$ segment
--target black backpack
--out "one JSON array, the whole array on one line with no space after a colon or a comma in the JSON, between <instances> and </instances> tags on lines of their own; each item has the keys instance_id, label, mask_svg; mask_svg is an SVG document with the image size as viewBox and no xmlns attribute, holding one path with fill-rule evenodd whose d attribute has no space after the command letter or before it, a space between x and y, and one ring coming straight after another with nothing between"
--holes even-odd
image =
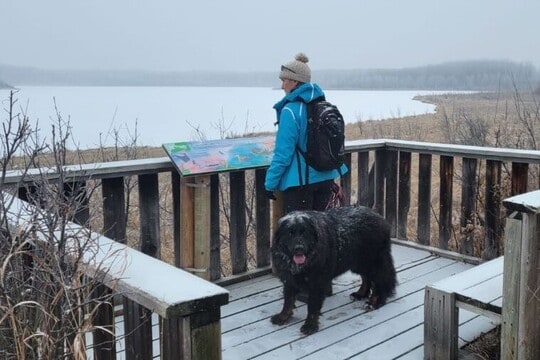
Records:
<instances>
[{"instance_id":1,"label":"black backpack","mask_svg":"<svg viewBox=\"0 0 540 360\"><path fill-rule=\"evenodd\" d=\"M306 162L309 166L319 171L327 171L335 169L339 169L344 162L345 154L344 150L345 132L345 126L343 118L337 107L321 97L307 104L307 115L308 119L307 126L307 147L306 152L302 152L297 146L297 150L303 155Z\"/></svg>"}]
</instances>

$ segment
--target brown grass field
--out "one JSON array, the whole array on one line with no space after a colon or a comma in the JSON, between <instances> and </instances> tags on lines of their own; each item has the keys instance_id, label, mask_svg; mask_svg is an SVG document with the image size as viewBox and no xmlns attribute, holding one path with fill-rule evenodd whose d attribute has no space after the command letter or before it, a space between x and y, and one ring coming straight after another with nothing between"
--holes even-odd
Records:
<instances>
[{"instance_id":1,"label":"brown grass field","mask_svg":"<svg viewBox=\"0 0 540 360\"><path fill-rule=\"evenodd\" d=\"M539 95L510 93L473 93L471 94L454 94L418 97L420 101L428 102L436 105L436 113L388 119L363 121L349 123L346 127L346 140L371 139L378 139L382 138L418 141L532 149L539 149L540 134ZM66 153L65 164L99 162L167 156L161 147L145 147L132 144L113 148L88 150ZM170 180L170 174L160 174L160 198L163 203L160 216L161 220L161 258L169 263L173 263L172 225ZM139 221L137 207L136 179L129 179L130 198L127 229L128 244L137 248L139 236ZM229 251L227 221L222 220L222 258L224 262L230 256ZM486 351L486 345L479 341L471 351L481 354L482 358L493 358L493 350L487 355L482 354ZM91 199L91 214L101 209L98 183L96 181L97 195ZM416 206L412 202L408 237L415 239L415 217L412 210ZM92 218L92 228L102 229L102 216L96 213ZM248 250L254 254L253 229L248 230ZM417 167L412 164L411 189L415 189ZM40 165L45 166L55 161L50 157L45 156L40 159ZM224 174L221 185L226 189L228 176ZM352 171L352 189L356 188L355 172ZM434 208L438 202L437 191L433 191ZM457 209L454 221L459 228L459 213ZM434 189L438 187L437 176L433 176ZM220 195L223 201L227 201L226 190ZM221 272L226 276L231 270L224 267ZM438 172L438 166L434 157L433 170ZM456 186L455 198L459 199L459 187ZM226 219L227 206L221 206ZM455 177L459 177L459 166L456 166ZM531 185L537 189L538 179ZM476 249L477 257L481 249ZM436 227L436 220L431 225ZM458 246L456 241L453 250ZM415 199L412 192L411 200ZM437 230L431 232L436 234Z\"/></svg>"}]
</instances>

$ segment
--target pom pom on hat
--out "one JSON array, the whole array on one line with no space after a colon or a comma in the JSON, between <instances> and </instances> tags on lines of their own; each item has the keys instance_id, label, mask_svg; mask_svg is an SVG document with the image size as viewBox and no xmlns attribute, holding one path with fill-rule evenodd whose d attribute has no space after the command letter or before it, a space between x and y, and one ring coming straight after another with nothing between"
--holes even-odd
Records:
<instances>
[{"instance_id":1,"label":"pom pom on hat","mask_svg":"<svg viewBox=\"0 0 540 360\"><path fill-rule=\"evenodd\" d=\"M302 83L307 83L311 81L311 71L308 65L309 58L303 53L299 53L295 56L295 60L289 62L281 66L281 70L279 76L280 79L287 79L294 80L298 81Z\"/></svg>"}]
</instances>

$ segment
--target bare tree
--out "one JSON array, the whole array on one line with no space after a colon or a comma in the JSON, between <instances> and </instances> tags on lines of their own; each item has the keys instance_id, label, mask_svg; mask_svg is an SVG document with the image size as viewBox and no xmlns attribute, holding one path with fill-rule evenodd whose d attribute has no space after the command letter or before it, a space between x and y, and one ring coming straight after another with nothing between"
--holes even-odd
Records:
<instances>
[{"instance_id":1,"label":"bare tree","mask_svg":"<svg viewBox=\"0 0 540 360\"><path fill-rule=\"evenodd\" d=\"M60 122L52 128L52 139L50 143L41 142L24 111L16 112L15 92L11 92L8 104L4 111L3 130L0 140L2 151L0 187L0 359L86 359L85 333L93 330L92 322L95 313L103 306L110 306L110 295L96 297L93 291L103 278L85 276L86 266L90 258L95 241L90 228L83 226L73 227L78 214L88 213L87 202L91 189L80 189L74 192L68 191L71 182L64 168L66 157L66 143L70 137L69 124ZM20 173L21 183L7 185L5 174L16 168ZM37 168L46 158L56 175L52 180Z\"/></svg>"}]
</instances>

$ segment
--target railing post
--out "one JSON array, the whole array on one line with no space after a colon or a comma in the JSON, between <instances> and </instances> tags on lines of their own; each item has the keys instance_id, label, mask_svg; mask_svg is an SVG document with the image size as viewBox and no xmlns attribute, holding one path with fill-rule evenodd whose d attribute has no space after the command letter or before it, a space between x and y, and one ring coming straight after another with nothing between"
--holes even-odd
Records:
<instances>
[{"instance_id":1,"label":"railing post","mask_svg":"<svg viewBox=\"0 0 540 360\"><path fill-rule=\"evenodd\" d=\"M108 237L120 243L126 243L126 219L125 202L124 177L117 177L102 180L103 212L103 234ZM116 345L114 333L114 313L113 304L108 302L99 303L99 308L95 320L95 325L110 331L106 331L99 329L94 331L94 354L96 359L116 359ZM111 295L111 290L100 284L96 290L96 298L104 297L109 299Z\"/></svg>"},{"instance_id":2,"label":"railing post","mask_svg":"<svg viewBox=\"0 0 540 360\"><path fill-rule=\"evenodd\" d=\"M247 271L247 254L246 231L246 218L245 203L246 199L245 192L245 172L243 171L230 172L230 245L232 268L232 274L238 274Z\"/></svg>"},{"instance_id":3,"label":"railing post","mask_svg":"<svg viewBox=\"0 0 540 360\"><path fill-rule=\"evenodd\" d=\"M146 174L138 176L139 210L140 244L140 250L144 253L153 257L160 258L160 222L159 199L159 183L157 174ZM126 359L131 360L146 359L152 357L152 327L151 320L152 314L150 310L124 296L123 302L124 326Z\"/></svg>"},{"instance_id":4,"label":"railing post","mask_svg":"<svg viewBox=\"0 0 540 360\"><path fill-rule=\"evenodd\" d=\"M408 216L410 207L411 173L411 152L401 151L399 153L399 175L398 188L399 186L398 195L398 217L397 238L407 240L407 234Z\"/></svg>"},{"instance_id":5,"label":"railing post","mask_svg":"<svg viewBox=\"0 0 540 360\"><path fill-rule=\"evenodd\" d=\"M210 279L210 274L211 238L212 230L210 221L212 217L211 206L211 200L212 196L211 187L211 175L200 175L202 176L181 177L180 196L180 227L181 231L179 235L180 241L180 245L178 250L180 253L180 267L194 272L199 276L205 279Z\"/></svg>"},{"instance_id":6,"label":"railing post","mask_svg":"<svg viewBox=\"0 0 540 360\"><path fill-rule=\"evenodd\" d=\"M357 171L357 203L360 205L371 207L372 204L370 200L372 197L372 193L369 191L373 189L370 185L369 176L369 151L362 151L357 153L358 158Z\"/></svg>"},{"instance_id":7,"label":"railing post","mask_svg":"<svg viewBox=\"0 0 540 360\"><path fill-rule=\"evenodd\" d=\"M385 208L384 210L385 202L384 196L385 194L385 168L386 150L382 149L375 150L375 168L374 191L374 207L375 211L383 216L385 215Z\"/></svg>"},{"instance_id":8,"label":"railing post","mask_svg":"<svg viewBox=\"0 0 540 360\"><path fill-rule=\"evenodd\" d=\"M221 256L220 252L221 250L220 227L220 206L219 202L220 198L219 194L220 180L220 174L214 174L210 176L210 229L210 280L213 281L218 280L221 276Z\"/></svg>"},{"instance_id":9,"label":"railing post","mask_svg":"<svg viewBox=\"0 0 540 360\"><path fill-rule=\"evenodd\" d=\"M194 197L194 190L192 178L180 176L180 210L178 215L180 219L179 249L180 267L183 268L194 268L194 221L193 217Z\"/></svg>"},{"instance_id":10,"label":"railing post","mask_svg":"<svg viewBox=\"0 0 540 360\"><path fill-rule=\"evenodd\" d=\"M210 182L211 178L208 174L207 176L197 176L194 180L194 207L193 211L194 215L194 265L198 272L197 274L206 280L210 280L210 254L211 232L211 193Z\"/></svg>"},{"instance_id":11,"label":"railing post","mask_svg":"<svg viewBox=\"0 0 540 360\"><path fill-rule=\"evenodd\" d=\"M439 223L439 246L441 249L448 250L448 243L452 234L452 210L453 188L453 157L449 156L440 156L440 190Z\"/></svg>"},{"instance_id":12,"label":"railing post","mask_svg":"<svg viewBox=\"0 0 540 360\"><path fill-rule=\"evenodd\" d=\"M397 213L398 191L398 152L394 150L387 150L385 158L386 165L385 170L385 217L391 226L391 237L396 237L397 231Z\"/></svg>"},{"instance_id":13,"label":"railing post","mask_svg":"<svg viewBox=\"0 0 540 360\"><path fill-rule=\"evenodd\" d=\"M485 211L484 246L482 256L483 259L488 260L492 259L498 256L499 252L499 243L501 239L501 203L501 162L493 160L486 160L486 177L485 200Z\"/></svg>"},{"instance_id":14,"label":"railing post","mask_svg":"<svg viewBox=\"0 0 540 360\"><path fill-rule=\"evenodd\" d=\"M255 172L255 185L256 207L256 266L259 268L267 266L270 264L270 244L271 240L270 227L270 207L269 200L266 196L264 187L264 183L266 174L266 169L257 169Z\"/></svg>"},{"instance_id":15,"label":"railing post","mask_svg":"<svg viewBox=\"0 0 540 360\"><path fill-rule=\"evenodd\" d=\"M70 181L63 184L63 192L66 199L71 199L71 204L74 208L73 220L74 222L83 226L87 226L90 218L89 202L87 189L86 186L86 181Z\"/></svg>"},{"instance_id":16,"label":"railing post","mask_svg":"<svg viewBox=\"0 0 540 360\"><path fill-rule=\"evenodd\" d=\"M421 154L419 156L418 194L418 206L417 229L417 236L419 244L430 245L430 228L431 206L431 200L432 156L431 154Z\"/></svg>"},{"instance_id":17,"label":"railing post","mask_svg":"<svg viewBox=\"0 0 540 360\"><path fill-rule=\"evenodd\" d=\"M462 158L462 172L461 201L462 205L460 217L460 253L471 256L474 256L474 243L475 229L477 225L476 212L477 180L477 160L470 158Z\"/></svg>"},{"instance_id":18,"label":"railing post","mask_svg":"<svg viewBox=\"0 0 540 360\"><path fill-rule=\"evenodd\" d=\"M532 192L511 197L503 201L509 215L506 221L504 267L502 319L501 332L501 359L540 359L540 321L537 321L540 317L540 189Z\"/></svg>"},{"instance_id":19,"label":"railing post","mask_svg":"<svg viewBox=\"0 0 540 360\"><path fill-rule=\"evenodd\" d=\"M529 164L525 163L512 162L511 188L511 194L512 196L521 194L527 192L528 180L528 176Z\"/></svg>"},{"instance_id":20,"label":"railing post","mask_svg":"<svg viewBox=\"0 0 540 360\"><path fill-rule=\"evenodd\" d=\"M147 174L145 175L139 175L138 179L139 201L139 213L140 231L141 251L146 254L157 258L161 258L160 253L161 244L160 243L160 222L159 199L159 186L157 174Z\"/></svg>"}]
</instances>

